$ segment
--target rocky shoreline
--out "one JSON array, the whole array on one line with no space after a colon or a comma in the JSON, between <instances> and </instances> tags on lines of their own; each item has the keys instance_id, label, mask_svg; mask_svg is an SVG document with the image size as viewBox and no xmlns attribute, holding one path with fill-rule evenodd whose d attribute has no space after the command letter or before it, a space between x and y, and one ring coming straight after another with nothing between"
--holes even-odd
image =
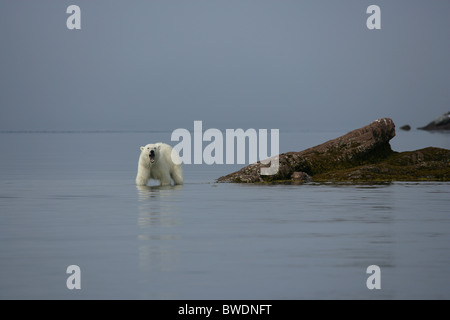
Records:
<instances>
[{"instance_id":1,"label":"rocky shoreline","mask_svg":"<svg viewBox=\"0 0 450 320\"><path fill-rule=\"evenodd\" d=\"M417 129L431 131L435 131L450 130L450 112L447 112L442 115L426 125L426 126Z\"/></svg>"},{"instance_id":2,"label":"rocky shoreline","mask_svg":"<svg viewBox=\"0 0 450 320\"><path fill-rule=\"evenodd\" d=\"M279 169L275 175L266 176L260 174L260 167L269 167L258 162L245 167L240 170L217 179L217 182L248 183L272 183L297 184L307 182L347 182L352 183L375 182L410 181L450 181L450 150L431 147L415 151L401 152L392 151L389 141L395 136L395 126L392 120L388 118L381 118L366 126L348 133L342 136L319 145L299 152L289 152L278 155Z\"/></svg>"}]
</instances>

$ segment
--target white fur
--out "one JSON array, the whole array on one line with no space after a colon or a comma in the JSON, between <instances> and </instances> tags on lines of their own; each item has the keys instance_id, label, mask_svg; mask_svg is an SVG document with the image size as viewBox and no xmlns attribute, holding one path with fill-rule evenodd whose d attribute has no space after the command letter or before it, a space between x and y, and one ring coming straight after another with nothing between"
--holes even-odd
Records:
<instances>
[{"instance_id":1,"label":"white fur","mask_svg":"<svg viewBox=\"0 0 450 320\"><path fill-rule=\"evenodd\" d=\"M172 147L163 143L157 143L155 144L149 144L144 147L140 146L141 152L138 164L138 169L136 179L136 185L145 187L150 179L155 179L160 181L160 185L170 185L172 179L175 185L183 185L183 174L181 165L181 161L176 151L173 151ZM150 154L151 150L154 150L155 157L153 164L150 160Z\"/></svg>"}]
</instances>

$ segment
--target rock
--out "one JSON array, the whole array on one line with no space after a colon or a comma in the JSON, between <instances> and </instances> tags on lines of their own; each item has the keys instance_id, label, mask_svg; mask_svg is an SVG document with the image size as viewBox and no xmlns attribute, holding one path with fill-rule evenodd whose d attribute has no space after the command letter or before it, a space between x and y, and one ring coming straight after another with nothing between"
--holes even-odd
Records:
<instances>
[{"instance_id":1,"label":"rock","mask_svg":"<svg viewBox=\"0 0 450 320\"><path fill-rule=\"evenodd\" d=\"M368 182L415 181L450 181L450 150L438 148L430 147L424 149L413 151L397 153L396 152L389 156L384 160L375 164L364 165L352 168L342 170L332 171L314 176L314 181L319 182Z\"/></svg>"},{"instance_id":2,"label":"rock","mask_svg":"<svg viewBox=\"0 0 450 320\"><path fill-rule=\"evenodd\" d=\"M411 129L410 125L402 125L404 126L400 127L400 129L406 131L410 131Z\"/></svg>"},{"instance_id":3,"label":"rock","mask_svg":"<svg viewBox=\"0 0 450 320\"><path fill-rule=\"evenodd\" d=\"M260 175L261 163L252 164L238 171L217 179L218 182L254 183L290 183L299 184L307 181L320 182L379 182L402 181L450 181L450 150L438 148L427 148L419 150L399 153L392 151L389 141L395 136L395 126L391 119L386 118L377 120L366 126L350 132L345 135L312 148L299 152L290 152L278 155L279 163L279 170L277 174L270 176Z\"/></svg>"},{"instance_id":4,"label":"rock","mask_svg":"<svg viewBox=\"0 0 450 320\"><path fill-rule=\"evenodd\" d=\"M364 127L350 132L345 135L312 148L299 152L290 152L279 155L279 169L277 174L268 176L260 175L261 162L252 164L238 171L222 177L218 178L218 182L244 182L249 183L259 182L282 181L291 180L293 172L304 172L311 176L332 170L347 168L383 159L392 152L389 142L395 135L395 126L392 120L388 118L379 119Z\"/></svg>"},{"instance_id":5,"label":"rock","mask_svg":"<svg viewBox=\"0 0 450 320\"><path fill-rule=\"evenodd\" d=\"M291 177L292 180L296 182L308 182L312 181L312 177L307 174L308 173L302 172L294 172Z\"/></svg>"},{"instance_id":6,"label":"rock","mask_svg":"<svg viewBox=\"0 0 450 320\"><path fill-rule=\"evenodd\" d=\"M418 129L425 130L450 130L450 112L447 112L442 115L436 119L425 126L423 127L418 128Z\"/></svg>"}]
</instances>

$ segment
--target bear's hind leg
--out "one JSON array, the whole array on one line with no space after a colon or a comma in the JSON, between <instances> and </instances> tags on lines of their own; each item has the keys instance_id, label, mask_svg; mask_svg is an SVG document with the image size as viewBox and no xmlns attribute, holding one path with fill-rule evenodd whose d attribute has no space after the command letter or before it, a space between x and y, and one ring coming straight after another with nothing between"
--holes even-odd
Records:
<instances>
[{"instance_id":1,"label":"bear's hind leg","mask_svg":"<svg viewBox=\"0 0 450 320\"><path fill-rule=\"evenodd\" d=\"M184 181L183 180L183 173L181 167L177 167L179 168L175 168L171 174L171 176L176 186L177 185L183 185Z\"/></svg>"}]
</instances>

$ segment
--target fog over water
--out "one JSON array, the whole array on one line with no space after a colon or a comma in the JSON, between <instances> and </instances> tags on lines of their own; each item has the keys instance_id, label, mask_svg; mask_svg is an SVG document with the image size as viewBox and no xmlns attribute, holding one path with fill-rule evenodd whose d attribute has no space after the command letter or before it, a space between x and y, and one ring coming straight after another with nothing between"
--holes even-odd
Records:
<instances>
[{"instance_id":1,"label":"fog over water","mask_svg":"<svg viewBox=\"0 0 450 320\"><path fill-rule=\"evenodd\" d=\"M384 117L392 118L398 130L390 145L396 151L414 150L431 146L450 149L449 133L416 130L450 109L450 44L448 40L450 1L376 1L381 10L381 30L368 30L366 9L373 1L178 0L152 1L8 1L0 1L0 299L449 299L450 231L449 182L404 182L348 185L307 183L303 185L255 185L215 183L217 178L242 168L240 164L184 164L184 186L158 187L156 180L144 187L136 187L135 180L140 146L161 141L174 145L170 134L179 127L193 133L194 121L202 121L203 129L216 128L225 135L225 129L279 129L279 152L299 151L322 143ZM81 8L81 30L68 30L66 7L74 4ZM373 265L381 267L381 290L368 290L366 267ZM81 271L81 290L68 290L66 267L77 264ZM405 123L413 128L407 132L398 129Z\"/></svg>"}]
</instances>

